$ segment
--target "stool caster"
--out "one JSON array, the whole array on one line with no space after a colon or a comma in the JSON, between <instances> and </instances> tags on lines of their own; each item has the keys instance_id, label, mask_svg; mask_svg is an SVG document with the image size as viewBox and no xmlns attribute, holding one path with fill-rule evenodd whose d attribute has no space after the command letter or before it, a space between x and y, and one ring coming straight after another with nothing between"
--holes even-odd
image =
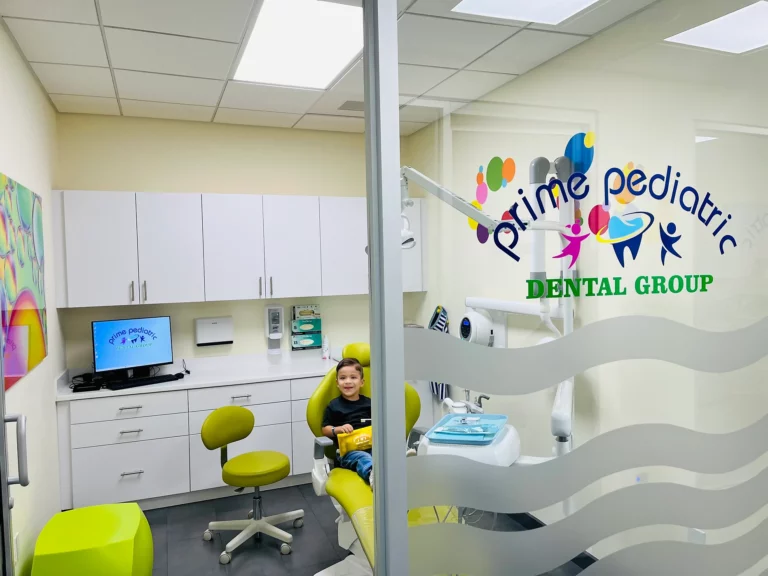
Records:
<instances>
[{"instance_id":1,"label":"stool caster","mask_svg":"<svg viewBox=\"0 0 768 576\"><path fill-rule=\"evenodd\" d=\"M225 565L229 564L230 563L232 558L231 554L230 554L226 552L222 552L219 558L219 560L220 564Z\"/></svg>"},{"instance_id":2,"label":"stool caster","mask_svg":"<svg viewBox=\"0 0 768 576\"><path fill-rule=\"evenodd\" d=\"M210 530L206 530L203 534L203 540L206 541L211 541L213 538L213 534Z\"/></svg>"},{"instance_id":3,"label":"stool caster","mask_svg":"<svg viewBox=\"0 0 768 576\"><path fill-rule=\"evenodd\" d=\"M287 555L291 554L292 550L291 546L287 543L283 543L280 547L280 553L283 555Z\"/></svg>"},{"instance_id":4,"label":"stool caster","mask_svg":"<svg viewBox=\"0 0 768 576\"><path fill-rule=\"evenodd\" d=\"M253 519L254 515L253 514L253 510L250 510L247 516L248 519Z\"/></svg>"},{"instance_id":5,"label":"stool caster","mask_svg":"<svg viewBox=\"0 0 768 576\"><path fill-rule=\"evenodd\" d=\"M304 524L304 519L302 518L298 518L293 521L293 527L296 528L301 528Z\"/></svg>"}]
</instances>

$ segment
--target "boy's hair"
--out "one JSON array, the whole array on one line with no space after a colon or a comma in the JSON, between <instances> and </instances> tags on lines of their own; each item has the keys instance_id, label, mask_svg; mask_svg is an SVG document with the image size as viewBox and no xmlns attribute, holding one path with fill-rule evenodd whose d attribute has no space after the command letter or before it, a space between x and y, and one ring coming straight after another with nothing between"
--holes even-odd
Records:
<instances>
[{"instance_id":1,"label":"boy's hair","mask_svg":"<svg viewBox=\"0 0 768 576\"><path fill-rule=\"evenodd\" d=\"M352 366L357 370L362 378L364 377L364 373L363 368L360 362L355 358L343 358L338 364L336 370L338 379L338 372L343 368Z\"/></svg>"}]
</instances>

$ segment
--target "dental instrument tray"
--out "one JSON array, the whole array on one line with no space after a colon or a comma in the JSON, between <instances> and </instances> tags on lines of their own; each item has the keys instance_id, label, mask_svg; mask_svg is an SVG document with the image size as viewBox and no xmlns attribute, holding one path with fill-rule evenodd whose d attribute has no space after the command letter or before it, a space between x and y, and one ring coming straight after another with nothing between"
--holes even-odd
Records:
<instances>
[{"instance_id":1,"label":"dental instrument tray","mask_svg":"<svg viewBox=\"0 0 768 576\"><path fill-rule=\"evenodd\" d=\"M479 414L448 414L427 432L426 436L430 442L441 444L477 445L479 446L491 444L507 423L507 416L503 415Z\"/></svg>"}]
</instances>

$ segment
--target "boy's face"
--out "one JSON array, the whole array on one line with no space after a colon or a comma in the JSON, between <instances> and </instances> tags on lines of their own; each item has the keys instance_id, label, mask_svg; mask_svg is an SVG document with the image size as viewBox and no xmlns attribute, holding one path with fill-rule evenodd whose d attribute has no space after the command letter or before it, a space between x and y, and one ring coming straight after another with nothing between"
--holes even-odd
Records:
<instances>
[{"instance_id":1,"label":"boy's face","mask_svg":"<svg viewBox=\"0 0 768 576\"><path fill-rule=\"evenodd\" d=\"M363 384L363 378L355 366L346 366L337 371L337 385L342 395L346 398L354 398L358 396Z\"/></svg>"}]
</instances>

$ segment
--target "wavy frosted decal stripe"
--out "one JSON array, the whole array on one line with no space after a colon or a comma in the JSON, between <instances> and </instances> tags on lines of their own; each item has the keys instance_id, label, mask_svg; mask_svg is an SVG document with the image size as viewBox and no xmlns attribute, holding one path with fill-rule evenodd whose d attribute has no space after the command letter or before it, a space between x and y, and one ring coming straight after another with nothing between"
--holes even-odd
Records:
<instances>
[{"instance_id":1,"label":"wavy frosted decal stripe","mask_svg":"<svg viewBox=\"0 0 768 576\"><path fill-rule=\"evenodd\" d=\"M625 316L592 323L567 336L548 343L526 348L495 349L469 344L449 335L427 330L409 328L405 329L405 375L407 379L448 382L453 385L488 393L522 395L546 389L590 368L621 360L651 359L664 361L703 372L722 373L746 367L768 354L768 317L744 329L728 332L707 332L659 317Z\"/></svg>"},{"instance_id":2,"label":"wavy frosted decal stripe","mask_svg":"<svg viewBox=\"0 0 768 576\"><path fill-rule=\"evenodd\" d=\"M589 441L572 452L548 462L533 466L504 468L469 461L461 457L436 455L407 459L409 508L450 504L509 513L539 510L564 500L602 478L625 470L649 466L668 466L704 474L720 474L734 471L755 461L768 450L768 446L759 439L768 438L768 415L756 423L741 430L726 434L707 434L669 425L651 424L635 425L608 432ZM434 482L434 478L442 478L442 482Z\"/></svg>"},{"instance_id":3,"label":"wavy frosted decal stripe","mask_svg":"<svg viewBox=\"0 0 768 576\"><path fill-rule=\"evenodd\" d=\"M644 544L625 549L601 559L581 573L582 576L671 576L689 575L704 576L736 576L754 566L766 556L766 541L768 541L768 520L747 534L732 541L716 545L702 545L674 542L661 542ZM488 574L502 574L502 572L489 572L483 573L475 571L476 576L484 576Z\"/></svg>"},{"instance_id":4,"label":"wavy frosted decal stripe","mask_svg":"<svg viewBox=\"0 0 768 576\"><path fill-rule=\"evenodd\" d=\"M559 522L526 532L492 532L456 524L441 524L409 528L409 536L413 576L449 573L469 573L478 576L503 573L495 570L503 567L507 574L518 576L538 576L564 564L588 548L609 537L641 526L674 525L709 530L729 527L747 518L768 502L768 469L749 481L728 490L704 490L668 483L637 485L607 494ZM477 562L488 564L483 570L478 570ZM684 569L676 574L699 574ZM442 551L436 555L425 552L437 549ZM606 574L625 574L620 569ZM717 576L740 573L728 571ZM658 574L653 569L643 574Z\"/></svg>"}]
</instances>

